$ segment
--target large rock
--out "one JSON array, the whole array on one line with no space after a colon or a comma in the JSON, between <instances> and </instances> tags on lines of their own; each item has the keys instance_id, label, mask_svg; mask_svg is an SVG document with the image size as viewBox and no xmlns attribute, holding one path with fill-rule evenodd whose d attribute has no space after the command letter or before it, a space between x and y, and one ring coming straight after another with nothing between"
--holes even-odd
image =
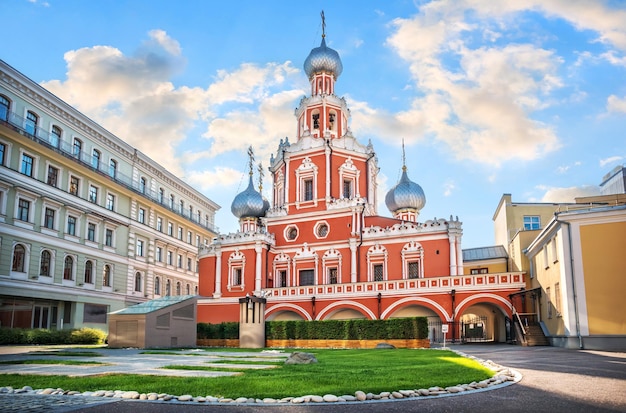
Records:
<instances>
[{"instance_id":1,"label":"large rock","mask_svg":"<svg viewBox=\"0 0 626 413\"><path fill-rule=\"evenodd\" d=\"M378 349L393 349L397 348L393 345L388 343L381 342L383 343L378 343L375 348Z\"/></svg>"},{"instance_id":2,"label":"large rock","mask_svg":"<svg viewBox=\"0 0 626 413\"><path fill-rule=\"evenodd\" d=\"M287 359L284 364L308 364L317 363L318 361L314 355L310 353L302 352L293 352Z\"/></svg>"}]
</instances>

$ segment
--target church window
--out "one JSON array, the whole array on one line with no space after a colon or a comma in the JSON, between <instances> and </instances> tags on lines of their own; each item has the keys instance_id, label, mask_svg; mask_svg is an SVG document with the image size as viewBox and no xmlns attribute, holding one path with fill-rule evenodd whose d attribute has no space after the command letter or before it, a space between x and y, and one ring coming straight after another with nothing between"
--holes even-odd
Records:
<instances>
[{"instance_id":1,"label":"church window","mask_svg":"<svg viewBox=\"0 0 626 413\"><path fill-rule=\"evenodd\" d=\"M299 273L299 285L302 286L310 285L314 285L314 270L312 269L307 269L305 270L300 270Z\"/></svg>"},{"instance_id":2,"label":"church window","mask_svg":"<svg viewBox=\"0 0 626 413\"><path fill-rule=\"evenodd\" d=\"M295 226L290 226L286 228L285 234L285 238L290 241L292 241L296 239L298 235L298 228Z\"/></svg>"},{"instance_id":3,"label":"church window","mask_svg":"<svg viewBox=\"0 0 626 413\"><path fill-rule=\"evenodd\" d=\"M240 268L233 268L232 283L232 285L237 286L241 285L242 277L242 269Z\"/></svg>"},{"instance_id":4,"label":"church window","mask_svg":"<svg viewBox=\"0 0 626 413\"><path fill-rule=\"evenodd\" d=\"M322 223L318 224L316 231L317 236L320 238L325 238L328 234L329 228L327 224L325 223Z\"/></svg>"},{"instance_id":5,"label":"church window","mask_svg":"<svg viewBox=\"0 0 626 413\"><path fill-rule=\"evenodd\" d=\"M344 179L343 182L343 198L349 199L352 198L352 181L347 179Z\"/></svg>"},{"instance_id":6,"label":"church window","mask_svg":"<svg viewBox=\"0 0 626 413\"><path fill-rule=\"evenodd\" d=\"M304 186L303 201L312 201L313 199L313 180L311 179L308 179L304 180Z\"/></svg>"},{"instance_id":7,"label":"church window","mask_svg":"<svg viewBox=\"0 0 626 413\"><path fill-rule=\"evenodd\" d=\"M313 128L315 129L319 129L319 117L320 117L319 113L314 113L312 117L313 117Z\"/></svg>"},{"instance_id":8,"label":"church window","mask_svg":"<svg viewBox=\"0 0 626 413\"><path fill-rule=\"evenodd\" d=\"M383 281L384 276L383 269L383 265L381 264L375 264L373 267L374 281Z\"/></svg>"},{"instance_id":9,"label":"church window","mask_svg":"<svg viewBox=\"0 0 626 413\"><path fill-rule=\"evenodd\" d=\"M419 262L415 261L413 262L409 262L408 265L408 278L410 279L414 279L419 278Z\"/></svg>"},{"instance_id":10,"label":"church window","mask_svg":"<svg viewBox=\"0 0 626 413\"><path fill-rule=\"evenodd\" d=\"M277 283L276 287L286 287L287 285L287 272L286 270L282 270L278 272Z\"/></svg>"},{"instance_id":11,"label":"church window","mask_svg":"<svg viewBox=\"0 0 626 413\"><path fill-rule=\"evenodd\" d=\"M328 271L328 283L331 284L337 284L338 282L337 273L338 275L337 268L329 268Z\"/></svg>"},{"instance_id":12,"label":"church window","mask_svg":"<svg viewBox=\"0 0 626 413\"><path fill-rule=\"evenodd\" d=\"M417 241L411 241L403 246L401 253L402 257L402 265L403 271L402 275L403 279L410 279L423 278L423 247Z\"/></svg>"}]
</instances>

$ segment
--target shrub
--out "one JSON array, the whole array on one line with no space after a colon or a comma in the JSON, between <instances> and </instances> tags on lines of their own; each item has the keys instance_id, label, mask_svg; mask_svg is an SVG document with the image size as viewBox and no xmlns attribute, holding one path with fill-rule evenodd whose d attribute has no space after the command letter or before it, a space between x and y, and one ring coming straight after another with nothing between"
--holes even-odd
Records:
<instances>
[{"instance_id":1,"label":"shrub","mask_svg":"<svg viewBox=\"0 0 626 413\"><path fill-rule=\"evenodd\" d=\"M70 344L103 344L105 341L107 336L105 332L101 330L93 328L82 328L78 330L73 330L70 335Z\"/></svg>"},{"instance_id":2,"label":"shrub","mask_svg":"<svg viewBox=\"0 0 626 413\"><path fill-rule=\"evenodd\" d=\"M295 321L268 321L265 328L266 338L275 340L298 339L304 340L311 339L346 339L350 340L423 339L428 337L428 323L426 317L413 317L382 320L371 320L363 319L312 321L301 320ZM220 324L199 323L197 328L198 338L219 339L237 339L239 335L239 322L225 322Z\"/></svg>"}]
</instances>

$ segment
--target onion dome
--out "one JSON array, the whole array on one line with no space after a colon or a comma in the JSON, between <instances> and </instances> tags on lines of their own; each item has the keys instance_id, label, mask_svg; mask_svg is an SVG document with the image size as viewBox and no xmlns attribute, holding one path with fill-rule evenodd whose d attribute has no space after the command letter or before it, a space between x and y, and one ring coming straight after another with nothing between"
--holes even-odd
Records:
<instances>
[{"instance_id":1,"label":"onion dome","mask_svg":"<svg viewBox=\"0 0 626 413\"><path fill-rule=\"evenodd\" d=\"M402 209L410 209L421 210L425 205L426 201L424 192L420 185L412 181L408 178L406 166L403 166L402 170L403 170L400 180L396 186L395 186L386 194L385 201L387 208L393 213Z\"/></svg>"},{"instance_id":2,"label":"onion dome","mask_svg":"<svg viewBox=\"0 0 626 413\"><path fill-rule=\"evenodd\" d=\"M249 184L247 188L236 196L231 205L231 212L238 218L252 218L250 217L258 218L264 216L270 206L268 201L255 189L253 184L252 175L250 175Z\"/></svg>"},{"instance_id":3,"label":"onion dome","mask_svg":"<svg viewBox=\"0 0 626 413\"><path fill-rule=\"evenodd\" d=\"M343 68L341 60L337 51L326 46L325 36L322 36L321 44L319 47L312 49L304 63L304 70L309 79L311 78L313 74L324 71L332 73L336 81L342 72Z\"/></svg>"}]
</instances>

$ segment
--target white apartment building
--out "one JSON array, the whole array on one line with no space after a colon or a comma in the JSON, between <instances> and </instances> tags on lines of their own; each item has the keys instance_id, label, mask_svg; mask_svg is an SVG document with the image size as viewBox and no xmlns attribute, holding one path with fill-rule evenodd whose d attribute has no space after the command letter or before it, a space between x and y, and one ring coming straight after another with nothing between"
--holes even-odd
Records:
<instances>
[{"instance_id":1,"label":"white apartment building","mask_svg":"<svg viewBox=\"0 0 626 413\"><path fill-rule=\"evenodd\" d=\"M94 327L107 330L107 313L154 298L171 295L193 295L198 293L198 246L211 241L217 232L214 221L218 205L152 160L4 62L0 60L0 327L29 328L67 328Z\"/></svg>"}]
</instances>

